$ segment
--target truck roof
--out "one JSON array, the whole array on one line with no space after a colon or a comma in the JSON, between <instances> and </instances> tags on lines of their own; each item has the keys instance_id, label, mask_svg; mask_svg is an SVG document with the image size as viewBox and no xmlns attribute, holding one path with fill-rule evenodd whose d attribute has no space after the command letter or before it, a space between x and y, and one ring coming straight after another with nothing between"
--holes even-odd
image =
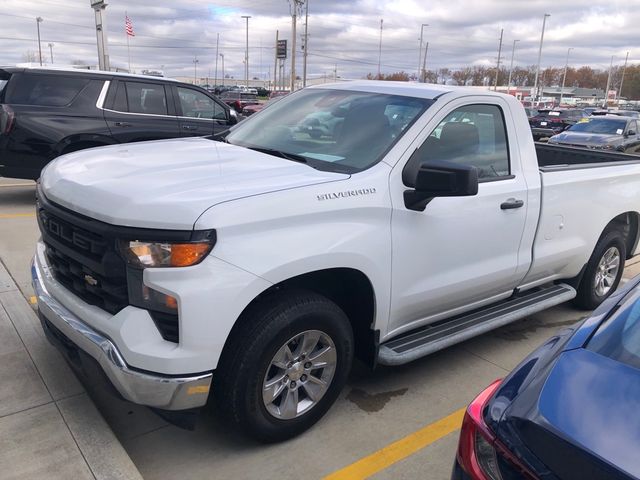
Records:
<instances>
[{"instance_id":1,"label":"truck roof","mask_svg":"<svg viewBox=\"0 0 640 480\"><path fill-rule=\"evenodd\" d=\"M470 95L487 95L504 97L505 94L493 92L488 90L470 87L452 86L447 85L394 81L355 80L355 81L325 84L314 86L309 88L323 88L358 91L373 93L380 93L431 99L435 99L446 93L453 92Z\"/></svg>"}]
</instances>

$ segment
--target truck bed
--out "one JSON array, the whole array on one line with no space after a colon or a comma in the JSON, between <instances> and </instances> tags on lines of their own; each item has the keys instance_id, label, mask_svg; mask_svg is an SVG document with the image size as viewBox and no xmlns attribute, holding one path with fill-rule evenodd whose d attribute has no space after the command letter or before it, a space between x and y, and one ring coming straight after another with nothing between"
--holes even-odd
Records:
<instances>
[{"instance_id":1,"label":"truck bed","mask_svg":"<svg viewBox=\"0 0 640 480\"><path fill-rule=\"evenodd\" d=\"M608 166L621 164L640 163L640 156L613 151L593 150L591 149L548 144L535 142L535 146L538 162L541 171L547 171L573 169L580 168L591 168L601 166Z\"/></svg>"}]
</instances>

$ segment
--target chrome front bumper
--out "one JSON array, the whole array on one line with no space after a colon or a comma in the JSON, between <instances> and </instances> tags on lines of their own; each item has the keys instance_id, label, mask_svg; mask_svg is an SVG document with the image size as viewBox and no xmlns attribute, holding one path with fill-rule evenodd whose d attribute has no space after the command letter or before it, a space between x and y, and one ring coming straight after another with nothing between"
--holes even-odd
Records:
<instances>
[{"instance_id":1,"label":"chrome front bumper","mask_svg":"<svg viewBox=\"0 0 640 480\"><path fill-rule=\"evenodd\" d=\"M207 401L212 379L212 372L188 376L170 376L138 371L128 366L115 344L110 340L84 323L75 315L49 294L43 281L43 270L35 258L31 266L32 284L37 298L39 313L71 342L97 362L115 388L125 399L137 404L165 410L184 410L203 406Z\"/></svg>"}]
</instances>

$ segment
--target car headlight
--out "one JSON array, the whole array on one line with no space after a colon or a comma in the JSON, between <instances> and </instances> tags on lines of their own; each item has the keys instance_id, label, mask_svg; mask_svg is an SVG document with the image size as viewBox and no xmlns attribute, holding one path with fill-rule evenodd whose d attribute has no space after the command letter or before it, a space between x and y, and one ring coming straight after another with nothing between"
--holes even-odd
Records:
<instances>
[{"instance_id":1,"label":"car headlight","mask_svg":"<svg viewBox=\"0 0 640 480\"><path fill-rule=\"evenodd\" d=\"M195 265L201 262L210 252L213 247L214 243L209 241L205 242L181 243L130 241L120 241L120 250L130 265L140 268L171 267L182 267Z\"/></svg>"}]
</instances>

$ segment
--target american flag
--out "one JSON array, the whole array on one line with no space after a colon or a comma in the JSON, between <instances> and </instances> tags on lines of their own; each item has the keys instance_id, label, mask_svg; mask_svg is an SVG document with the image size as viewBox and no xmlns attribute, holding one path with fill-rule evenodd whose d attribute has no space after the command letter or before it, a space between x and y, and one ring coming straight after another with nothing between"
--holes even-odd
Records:
<instances>
[{"instance_id":1,"label":"american flag","mask_svg":"<svg viewBox=\"0 0 640 480\"><path fill-rule=\"evenodd\" d=\"M132 23L129 17L127 16L125 16L125 27L126 35L131 36L135 36Z\"/></svg>"}]
</instances>

